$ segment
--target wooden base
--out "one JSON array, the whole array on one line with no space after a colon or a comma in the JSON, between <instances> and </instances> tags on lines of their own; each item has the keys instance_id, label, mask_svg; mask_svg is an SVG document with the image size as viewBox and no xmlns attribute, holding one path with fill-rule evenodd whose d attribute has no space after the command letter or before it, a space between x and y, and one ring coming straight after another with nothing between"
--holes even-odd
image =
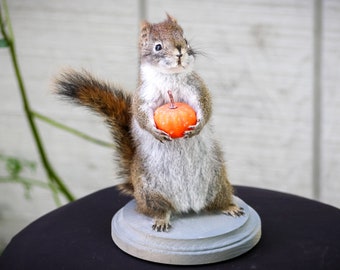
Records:
<instances>
[{"instance_id":1,"label":"wooden base","mask_svg":"<svg viewBox=\"0 0 340 270\"><path fill-rule=\"evenodd\" d=\"M231 217L224 214L189 214L177 216L173 216L171 220L172 228L167 232L157 232L152 230L153 219L139 213L135 212L135 200L131 201L114 215L111 226L112 239L119 248L130 255L149 261L167 264L182 265L192 265L207 264L227 260L245 253L257 244L261 236L261 222L257 213L243 201L237 197L234 197L235 203L244 208L245 215L240 217Z\"/></svg>"}]
</instances>

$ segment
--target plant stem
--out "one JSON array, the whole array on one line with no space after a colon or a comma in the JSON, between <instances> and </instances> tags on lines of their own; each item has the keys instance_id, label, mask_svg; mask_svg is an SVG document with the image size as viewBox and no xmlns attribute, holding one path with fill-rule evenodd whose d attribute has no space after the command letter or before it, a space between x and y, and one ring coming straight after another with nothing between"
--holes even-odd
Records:
<instances>
[{"instance_id":1,"label":"plant stem","mask_svg":"<svg viewBox=\"0 0 340 270\"><path fill-rule=\"evenodd\" d=\"M66 131L79 137L89 141L96 144L107 147L109 147L113 148L114 146L114 144L110 143L94 138L90 136L71 127L69 127L46 116L39 113L35 111L31 111L31 112L36 118L65 131Z\"/></svg>"},{"instance_id":2,"label":"plant stem","mask_svg":"<svg viewBox=\"0 0 340 270\"><path fill-rule=\"evenodd\" d=\"M55 203L57 206L61 206L61 202L58 196L57 197L58 191L59 193L58 187L56 187L54 183L46 183L39 180L32 179L20 177L10 178L12 177L0 177L0 183L16 183L21 184L26 186L30 186L32 185L51 190L53 190L53 196Z\"/></svg>"},{"instance_id":3,"label":"plant stem","mask_svg":"<svg viewBox=\"0 0 340 270\"><path fill-rule=\"evenodd\" d=\"M170 104L169 108L172 109L176 109L177 107L175 103L173 95L171 90L168 90L169 100L170 98Z\"/></svg>"},{"instance_id":4,"label":"plant stem","mask_svg":"<svg viewBox=\"0 0 340 270\"><path fill-rule=\"evenodd\" d=\"M38 150L39 156L49 180L57 185L64 196L70 201L74 201L74 196L70 192L63 182L56 173L52 167L48 159L43 146L37 127L35 123L26 92L22 77L17 58L15 47L15 43L13 33L10 27L10 36L7 35L3 22L1 14L0 16L1 31L3 36L8 42L11 58L17 80L20 92L24 110L26 118L29 124L36 146ZM10 26L10 22L7 4L5 0L3 0L3 6L7 21L8 25ZM54 194L56 190L52 190Z\"/></svg>"},{"instance_id":5,"label":"plant stem","mask_svg":"<svg viewBox=\"0 0 340 270\"><path fill-rule=\"evenodd\" d=\"M43 188L49 189L51 185L50 183L46 183L42 181L33 179L26 178L20 177L10 178L12 177L0 177L0 183L11 183L16 182L14 183L19 183L27 185L32 185L37 186Z\"/></svg>"}]
</instances>

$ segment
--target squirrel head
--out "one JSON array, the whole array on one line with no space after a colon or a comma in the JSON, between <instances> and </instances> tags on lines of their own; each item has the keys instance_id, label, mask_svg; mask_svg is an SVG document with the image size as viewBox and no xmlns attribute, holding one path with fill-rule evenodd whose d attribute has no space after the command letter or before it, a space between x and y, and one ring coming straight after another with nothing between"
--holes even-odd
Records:
<instances>
[{"instance_id":1,"label":"squirrel head","mask_svg":"<svg viewBox=\"0 0 340 270\"><path fill-rule=\"evenodd\" d=\"M139 43L141 65L149 65L163 73L182 73L192 69L195 53L184 36L183 30L181 27L173 17L167 14L167 19L160 23L152 24L144 20L141 25Z\"/></svg>"}]
</instances>

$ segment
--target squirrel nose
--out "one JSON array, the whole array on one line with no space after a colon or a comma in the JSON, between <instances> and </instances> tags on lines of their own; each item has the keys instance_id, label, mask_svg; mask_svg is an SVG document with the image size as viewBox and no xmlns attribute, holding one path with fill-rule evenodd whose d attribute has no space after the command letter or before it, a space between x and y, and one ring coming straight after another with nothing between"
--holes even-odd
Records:
<instances>
[{"instance_id":1,"label":"squirrel nose","mask_svg":"<svg viewBox=\"0 0 340 270\"><path fill-rule=\"evenodd\" d=\"M177 50L178 50L178 54L175 55L179 58L181 58L183 55L181 51L182 50L181 46L176 46Z\"/></svg>"}]
</instances>

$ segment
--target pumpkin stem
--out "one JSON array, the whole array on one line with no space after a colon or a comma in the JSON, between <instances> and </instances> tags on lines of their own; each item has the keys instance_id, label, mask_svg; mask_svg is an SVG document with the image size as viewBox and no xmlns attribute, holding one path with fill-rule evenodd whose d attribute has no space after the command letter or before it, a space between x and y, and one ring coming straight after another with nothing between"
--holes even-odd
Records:
<instances>
[{"instance_id":1,"label":"pumpkin stem","mask_svg":"<svg viewBox=\"0 0 340 270\"><path fill-rule=\"evenodd\" d=\"M169 100L170 98L170 104L169 108L172 109L176 109L177 107L175 104L174 99L172 93L172 91L170 90L168 90Z\"/></svg>"}]
</instances>

